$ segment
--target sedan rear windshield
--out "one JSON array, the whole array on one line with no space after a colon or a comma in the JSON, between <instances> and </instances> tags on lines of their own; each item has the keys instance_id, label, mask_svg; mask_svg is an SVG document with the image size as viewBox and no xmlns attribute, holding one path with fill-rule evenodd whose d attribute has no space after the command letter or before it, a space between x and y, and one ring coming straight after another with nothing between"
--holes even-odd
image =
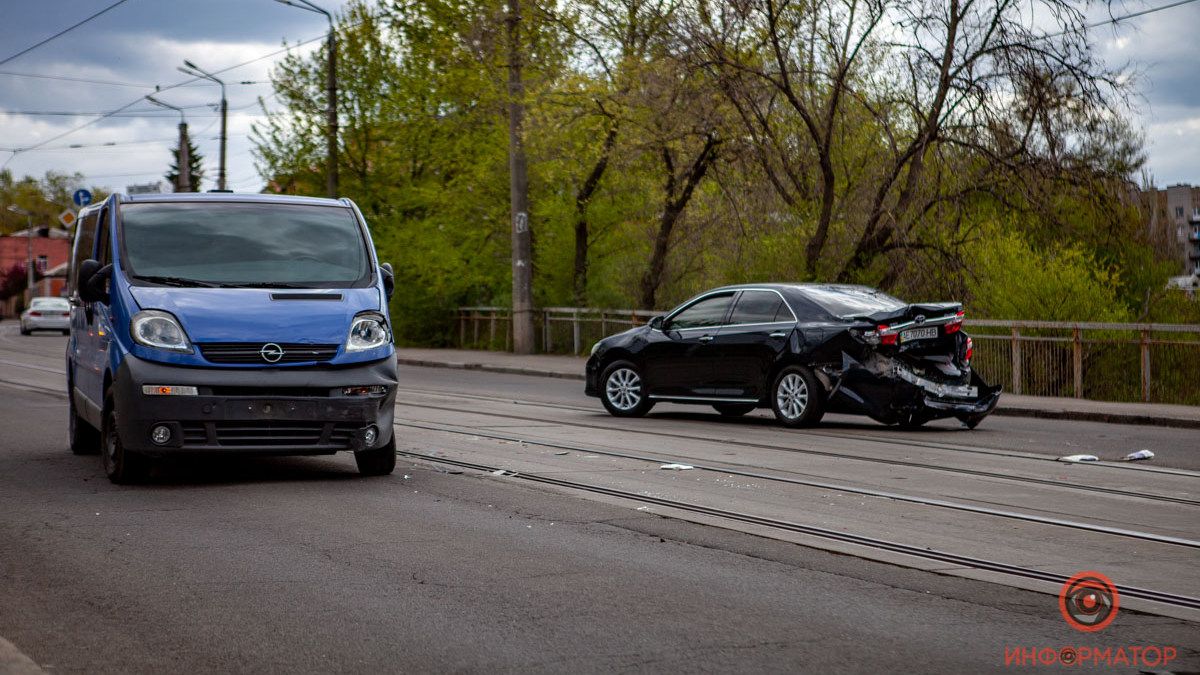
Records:
<instances>
[{"instance_id":1,"label":"sedan rear windshield","mask_svg":"<svg viewBox=\"0 0 1200 675\"><path fill-rule=\"evenodd\" d=\"M370 284L367 245L352 210L343 207L287 204L239 203L146 203L124 204L121 208L121 234L124 265L132 278L151 283L183 286L335 288L361 287Z\"/></svg>"},{"instance_id":2,"label":"sedan rear windshield","mask_svg":"<svg viewBox=\"0 0 1200 675\"><path fill-rule=\"evenodd\" d=\"M69 309L69 302L63 298L46 298L35 298L31 301L30 308L50 308Z\"/></svg>"},{"instance_id":3,"label":"sedan rear windshield","mask_svg":"<svg viewBox=\"0 0 1200 675\"><path fill-rule=\"evenodd\" d=\"M891 311L905 307L906 303L881 291L863 286L812 286L803 288L801 292L832 315L839 317L861 316L883 311Z\"/></svg>"}]
</instances>

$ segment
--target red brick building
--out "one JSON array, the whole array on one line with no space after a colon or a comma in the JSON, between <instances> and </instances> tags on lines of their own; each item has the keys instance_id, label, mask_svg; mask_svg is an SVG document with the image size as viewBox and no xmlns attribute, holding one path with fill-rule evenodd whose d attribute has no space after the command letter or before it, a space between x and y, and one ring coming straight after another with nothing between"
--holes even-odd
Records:
<instances>
[{"instance_id":1,"label":"red brick building","mask_svg":"<svg viewBox=\"0 0 1200 675\"><path fill-rule=\"evenodd\" d=\"M68 231L57 228L50 228L48 237L39 237L35 228L32 243L32 255L39 277L46 271L67 263L70 257L71 239ZM15 265L25 265L29 254L29 230L21 230L10 235L0 236L0 272L6 271ZM48 295L57 296L64 294L66 278L62 276L43 279L35 283L34 296ZM0 312L7 316L14 316L16 307L24 303L21 294L0 303Z\"/></svg>"}]
</instances>

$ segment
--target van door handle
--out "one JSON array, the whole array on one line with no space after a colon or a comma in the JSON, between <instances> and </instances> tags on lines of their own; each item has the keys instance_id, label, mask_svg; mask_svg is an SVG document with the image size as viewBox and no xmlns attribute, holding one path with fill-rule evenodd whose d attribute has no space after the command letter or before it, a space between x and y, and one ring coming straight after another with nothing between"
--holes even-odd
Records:
<instances>
[{"instance_id":1,"label":"van door handle","mask_svg":"<svg viewBox=\"0 0 1200 675\"><path fill-rule=\"evenodd\" d=\"M709 335L703 335L699 337L699 341L704 342L709 342L713 340L715 336Z\"/></svg>"},{"instance_id":2,"label":"van door handle","mask_svg":"<svg viewBox=\"0 0 1200 675\"><path fill-rule=\"evenodd\" d=\"M788 333L780 331L769 333L769 337L775 338L779 338L786 337Z\"/></svg>"}]
</instances>

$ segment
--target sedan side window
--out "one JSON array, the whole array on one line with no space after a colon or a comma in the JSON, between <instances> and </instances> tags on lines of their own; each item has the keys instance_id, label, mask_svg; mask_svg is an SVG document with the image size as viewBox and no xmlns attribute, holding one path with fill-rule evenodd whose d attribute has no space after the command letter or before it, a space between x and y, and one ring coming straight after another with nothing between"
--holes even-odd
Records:
<instances>
[{"instance_id":1,"label":"sedan side window","mask_svg":"<svg viewBox=\"0 0 1200 675\"><path fill-rule=\"evenodd\" d=\"M735 305L731 322L733 324L754 324L793 321L794 317L783 301L779 294L769 291L758 291L750 290L742 293Z\"/></svg>"},{"instance_id":2,"label":"sedan side window","mask_svg":"<svg viewBox=\"0 0 1200 675\"><path fill-rule=\"evenodd\" d=\"M693 304L677 314L671 320L669 328L673 330L723 325L733 294L728 295L711 296Z\"/></svg>"}]
</instances>

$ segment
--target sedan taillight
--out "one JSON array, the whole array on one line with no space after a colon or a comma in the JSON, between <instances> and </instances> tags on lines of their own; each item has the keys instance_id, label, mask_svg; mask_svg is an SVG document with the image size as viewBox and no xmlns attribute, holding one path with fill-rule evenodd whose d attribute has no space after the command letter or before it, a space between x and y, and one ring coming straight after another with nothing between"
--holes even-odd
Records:
<instances>
[{"instance_id":1,"label":"sedan taillight","mask_svg":"<svg viewBox=\"0 0 1200 675\"><path fill-rule=\"evenodd\" d=\"M973 355L973 341L969 336L966 341L964 358L963 361L964 366L969 365Z\"/></svg>"},{"instance_id":2,"label":"sedan taillight","mask_svg":"<svg viewBox=\"0 0 1200 675\"><path fill-rule=\"evenodd\" d=\"M886 345L894 345L898 343L899 332L890 331L889 326L885 325L879 325L877 328L877 334L879 335L880 343Z\"/></svg>"},{"instance_id":3,"label":"sedan taillight","mask_svg":"<svg viewBox=\"0 0 1200 675\"><path fill-rule=\"evenodd\" d=\"M954 319L945 325L945 334L951 334L959 331L962 327L965 315L965 310L959 310L956 314Z\"/></svg>"},{"instance_id":4,"label":"sedan taillight","mask_svg":"<svg viewBox=\"0 0 1200 675\"><path fill-rule=\"evenodd\" d=\"M42 313L39 311L31 311L29 316L36 317L41 317Z\"/></svg>"}]
</instances>

